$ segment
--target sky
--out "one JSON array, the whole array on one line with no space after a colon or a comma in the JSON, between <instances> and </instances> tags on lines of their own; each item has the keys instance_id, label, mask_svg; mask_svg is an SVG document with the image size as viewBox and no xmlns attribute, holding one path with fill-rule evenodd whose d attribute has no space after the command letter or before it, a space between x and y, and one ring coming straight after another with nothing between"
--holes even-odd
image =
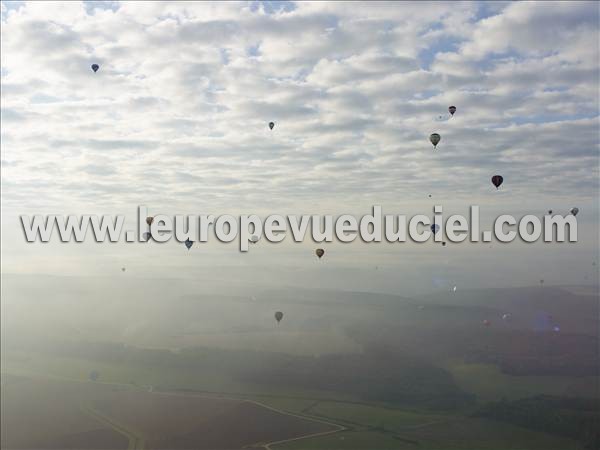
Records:
<instances>
[{"instance_id":1,"label":"sky","mask_svg":"<svg viewBox=\"0 0 600 450\"><path fill-rule=\"evenodd\" d=\"M116 260L139 265L139 273L195 276L176 243L143 250L132 245L24 244L18 220L20 214L128 214L132 222L138 205L147 205L153 213L184 214L366 214L375 203L391 213L429 213L435 201L448 211L463 213L470 204L481 205L483 215L565 212L578 205L580 243L567 246L510 244L493 257L503 265L497 270L481 249L458 245L442 256L435 246L332 246L338 271L315 281L316 267L306 266L309 274L296 283L398 290L397 268L420 273L435 264L466 268L445 278L494 285L512 282L526 284L545 275L559 283L582 283L581 274L598 256L599 142L599 7L595 2L346 3L342 2L3 2L1 40L2 130L2 272L107 274ZM312 245L262 245L260 263L250 263L232 247L205 246L210 260L195 260L193 267L261 267L263 277L294 282L298 255L309 255ZM363 261L383 268L374 279L358 276ZM496 174L504 175L502 190L496 192L489 179ZM435 131L443 137L435 152L427 138ZM449 118L448 105L457 106L456 116ZM101 66L96 74L89 68L94 62Z\"/></svg>"}]
</instances>

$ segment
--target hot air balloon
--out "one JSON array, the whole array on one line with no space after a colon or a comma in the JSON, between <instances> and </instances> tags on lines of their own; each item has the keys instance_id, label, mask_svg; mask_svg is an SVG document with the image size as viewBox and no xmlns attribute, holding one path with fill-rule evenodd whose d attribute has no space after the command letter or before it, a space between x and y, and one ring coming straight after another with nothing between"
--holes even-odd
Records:
<instances>
[{"instance_id":1,"label":"hot air balloon","mask_svg":"<svg viewBox=\"0 0 600 450\"><path fill-rule=\"evenodd\" d=\"M491 180L494 186L498 189L499 187L503 182L503 177L500 175L494 175Z\"/></svg>"},{"instance_id":2,"label":"hot air balloon","mask_svg":"<svg viewBox=\"0 0 600 450\"><path fill-rule=\"evenodd\" d=\"M452 116L454 115L456 111L456 107L454 106L449 106L448 110L449 112Z\"/></svg>"},{"instance_id":3,"label":"hot air balloon","mask_svg":"<svg viewBox=\"0 0 600 450\"><path fill-rule=\"evenodd\" d=\"M457 286L453 286L452 292L453 290L454 294L457 290Z\"/></svg>"},{"instance_id":4,"label":"hot air balloon","mask_svg":"<svg viewBox=\"0 0 600 450\"><path fill-rule=\"evenodd\" d=\"M432 195L430 194L427 196L430 198L432 198Z\"/></svg>"},{"instance_id":5,"label":"hot air balloon","mask_svg":"<svg viewBox=\"0 0 600 450\"><path fill-rule=\"evenodd\" d=\"M439 231L440 227L438 224L432 224L430 228L431 228L431 231L435 234Z\"/></svg>"},{"instance_id":6,"label":"hot air balloon","mask_svg":"<svg viewBox=\"0 0 600 450\"><path fill-rule=\"evenodd\" d=\"M282 320L283 316L283 312L279 311L275 312L274 316L278 323Z\"/></svg>"},{"instance_id":7,"label":"hot air balloon","mask_svg":"<svg viewBox=\"0 0 600 450\"><path fill-rule=\"evenodd\" d=\"M440 142L441 138L441 137L438 133L434 133L430 135L430 142L433 144L434 148L435 150L437 145Z\"/></svg>"},{"instance_id":8,"label":"hot air balloon","mask_svg":"<svg viewBox=\"0 0 600 450\"><path fill-rule=\"evenodd\" d=\"M269 122L269 125L268 125L271 130L274 128L275 124L274 122Z\"/></svg>"},{"instance_id":9,"label":"hot air balloon","mask_svg":"<svg viewBox=\"0 0 600 450\"><path fill-rule=\"evenodd\" d=\"M446 242L444 240L442 243L442 246L446 246Z\"/></svg>"},{"instance_id":10,"label":"hot air balloon","mask_svg":"<svg viewBox=\"0 0 600 450\"><path fill-rule=\"evenodd\" d=\"M146 222L148 226L151 226L152 222L153 224L154 219L155 218L150 216L146 218Z\"/></svg>"},{"instance_id":11,"label":"hot air balloon","mask_svg":"<svg viewBox=\"0 0 600 450\"><path fill-rule=\"evenodd\" d=\"M121 270L123 271L121 272L124 272L126 271L126 268L124 267L123 266Z\"/></svg>"},{"instance_id":12,"label":"hot air balloon","mask_svg":"<svg viewBox=\"0 0 600 450\"><path fill-rule=\"evenodd\" d=\"M487 319L483 320L483 325L485 326L489 326L491 325L491 321Z\"/></svg>"},{"instance_id":13,"label":"hot air balloon","mask_svg":"<svg viewBox=\"0 0 600 450\"><path fill-rule=\"evenodd\" d=\"M95 72L97 72L99 69L99 65L94 63L94 64L91 65L91 69Z\"/></svg>"},{"instance_id":14,"label":"hot air balloon","mask_svg":"<svg viewBox=\"0 0 600 450\"><path fill-rule=\"evenodd\" d=\"M553 211L554 210L548 210L548 214L551 215L552 215Z\"/></svg>"},{"instance_id":15,"label":"hot air balloon","mask_svg":"<svg viewBox=\"0 0 600 450\"><path fill-rule=\"evenodd\" d=\"M574 208L571 208L570 213L574 216L576 216L578 214L579 210L580 209L576 207L572 207Z\"/></svg>"},{"instance_id":16,"label":"hot air balloon","mask_svg":"<svg viewBox=\"0 0 600 450\"><path fill-rule=\"evenodd\" d=\"M315 252L319 259L321 259L325 253L324 249L321 248L317 248Z\"/></svg>"},{"instance_id":17,"label":"hot air balloon","mask_svg":"<svg viewBox=\"0 0 600 450\"><path fill-rule=\"evenodd\" d=\"M257 243L259 241L259 237L256 235L252 235L250 238L250 242L253 243Z\"/></svg>"},{"instance_id":18,"label":"hot air balloon","mask_svg":"<svg viewBox=\"0 0 600 450\"><path fill-rule=\"evenodd\" d=\"M184 243L188 250L190 250L193 245L193 241L191 241L188 237Z\"/></svg>"}]
</instances>

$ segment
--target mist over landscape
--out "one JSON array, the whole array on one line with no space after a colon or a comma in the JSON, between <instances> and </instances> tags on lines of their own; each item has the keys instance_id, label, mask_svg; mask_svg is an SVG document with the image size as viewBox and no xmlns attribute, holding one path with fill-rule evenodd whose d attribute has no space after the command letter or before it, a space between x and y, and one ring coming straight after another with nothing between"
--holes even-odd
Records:
<instances>
[{"instance_id":1,"label":"mist over landscape","mask_svg":"<svg viewBox=\"0 0 600 450\"><path fill-rule=\"evenodd\" d=\"M0 345L1 449L248 449L590 450L600 448L599 266L600 10L597 2L29 2L3 1L1 10L2 174ZM480 206L482 230L491 229L498 215L577 215L577 242L385 242L304 242L260 240L241 253L238 242L163 242L60 242L56 230L50 242L26 242L20 217L38 214L124 214L126 229L138 230L137 211L143 204L151 215L256 214L366 215L378 204L386 214L433 214L434 205L443 205L444 218ZM500 187L490 181L498 173L504 178Z\"/></svg>"}]
</instances>

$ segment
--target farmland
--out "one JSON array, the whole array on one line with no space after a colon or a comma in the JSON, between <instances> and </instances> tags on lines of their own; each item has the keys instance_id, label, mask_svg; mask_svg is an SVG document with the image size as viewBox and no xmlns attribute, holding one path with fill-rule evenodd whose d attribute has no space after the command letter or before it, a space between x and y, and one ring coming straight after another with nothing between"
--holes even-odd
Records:
<instances>
[{"instance_id":1,"label":"farmland","mask_svg":"<svg viewBox=\"0 0 600 450\"><path fill-rule=\"evenodd\" d=\"M584 449L591 441L572 435L572 427L558 434L537 395L549 395L554 405L572 397L591 399L598 397L594 335L587 318L598 310L592 297L559 290L544 292L525 289L407 299L390 295L310 291L266 291L250 305L241 296L173 297L167 303L122 298L119 304L94 302L85 297L79 302L67 296L55 301L39 302L25 295L19 302L3 299L2 358L2 410L2 448L93 448L98 444L108 448L226 448L235 449L251 445L273 449L489 449ZM535 329L538 309L560 319L564 330L559 334ZM535 419L530 425L501 402L528 407ZM270 312L276 307L287 312L278 326ZM572 410L557 408L556 416L572 420ZM484 317L496 317L491 328L480 325ZM27 310L28 321L6 322L8 317L23 317ZM507 309L514 315L509 323L499 319ZM573 310L565 310L558 298L568 298ZM585 439L595 439L587 427ZM594 408L587 415L593 419L597 413Z\"/></svg>"}]
</instances>

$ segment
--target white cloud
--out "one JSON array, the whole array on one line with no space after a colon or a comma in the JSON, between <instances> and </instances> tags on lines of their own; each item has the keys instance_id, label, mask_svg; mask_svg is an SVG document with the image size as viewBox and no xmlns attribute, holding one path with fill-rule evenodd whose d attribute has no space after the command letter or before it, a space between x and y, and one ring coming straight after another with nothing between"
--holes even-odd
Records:
<instances>
[{"instance_id":1,"label":"white cloud","mask_svg":"<svg viewBox=\"0 0 600 450\"><path fill-rule=\"evenodd\" d=\"M398 202L399 193L405 201L420 202L432 184L451 193L455 201L469 202L474 195L485 195L491 172L507 172L507 183L519 192L542 198L560 195L589 200L597 199L598 155L598 17L595 3L495 3L491 17L478 19L481 6L475 3L386 3L303 2L275 13L248 3L218 2L127 2L103 9L75 2L56 3L32 2L17 8L2 8L3 202L16 213L23 207L67 207L71 211L94 205L126 209L144 201L158 209L199 203L216 212L280 205L306 210L315 204L352 209L361 201ZM432 131L443 134L439 151L433 154L427 138ZM447 108L451 103L459 107L455 118L448 119ZM96 74L89 69L94 61L102 66ZM272 133L266 126L271 119L277 123Z\"/></svg>"}]
</instances>

